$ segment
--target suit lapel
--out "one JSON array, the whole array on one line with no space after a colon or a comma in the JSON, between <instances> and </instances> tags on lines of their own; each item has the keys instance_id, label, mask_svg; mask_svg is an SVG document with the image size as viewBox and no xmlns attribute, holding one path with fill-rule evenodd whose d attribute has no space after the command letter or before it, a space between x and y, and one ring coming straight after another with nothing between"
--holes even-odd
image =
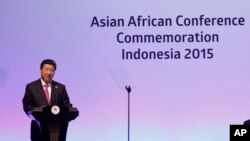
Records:
<instances>
[{"instance_id":1,"label":"suit lapel","mask_svg":"<svg viewBox=\"0 0 250 141\"><path fill-rule=\"evenodd\" d=\"M44 91L44 88L43 88L41 80L39 78L38 83L37 87L38 85L38 89L40 96L41 96L43 101L45 101L42 103L46 103L44 104L49 105Z\"/></svg>"},{"instance_id":2,"label":"suit lapel","mask_svg":"<svg viewBox=\"0 0 250 141\"><path fill-rule=\"evenodd\" d=\"M56 97L57 93L57 85L53 82L55 81L52 81L51 92L51 105L58 105L57 100L57 95Z\"/></svg>"}]
</instances>

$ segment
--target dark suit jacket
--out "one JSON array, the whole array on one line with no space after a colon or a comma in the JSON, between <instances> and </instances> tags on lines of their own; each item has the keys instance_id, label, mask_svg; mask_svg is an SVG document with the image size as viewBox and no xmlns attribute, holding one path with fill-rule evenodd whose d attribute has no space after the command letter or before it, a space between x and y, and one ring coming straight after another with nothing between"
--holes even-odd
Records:
<instances>
[{"instance_id":1,"label":"dark suit jacket","mask_svg":"<svg viewBox=\"0 0 250 141\"><path fill-rule=\"evenodd\" d=\"M35 107L49 106L48 102L47 102L44 90L40 79L38 80L37 80L28 84L27 84L25 92L25 94L22 101L23 103L23 108L27 115L29 111L30 111ZM51 92L51 100L50 105L67 106L71 107L70 101L65 87L64 85L59 83L55 81L52 81ZM39 123L33 120L32 119L31 126L31 140L34 141L40 141L41 136L40 133Z\"/></svg>"}]
</instances>

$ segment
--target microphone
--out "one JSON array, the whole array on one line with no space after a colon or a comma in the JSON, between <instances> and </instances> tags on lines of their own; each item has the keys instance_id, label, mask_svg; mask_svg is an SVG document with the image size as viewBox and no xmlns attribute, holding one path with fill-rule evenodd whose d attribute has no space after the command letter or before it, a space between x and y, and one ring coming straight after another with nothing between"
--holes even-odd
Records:
<instances>
[{"instance_id":1,"label":"microphone","mask_svg":"<svg viewBox=\"0 0 250 141\"><path fill-rule=\"evenodd\" d=\"M131 89L130 85L126 86L125 85L125 89L126 89L128 93L130 93L132 89Z\"/></svg>"}]
</instances>

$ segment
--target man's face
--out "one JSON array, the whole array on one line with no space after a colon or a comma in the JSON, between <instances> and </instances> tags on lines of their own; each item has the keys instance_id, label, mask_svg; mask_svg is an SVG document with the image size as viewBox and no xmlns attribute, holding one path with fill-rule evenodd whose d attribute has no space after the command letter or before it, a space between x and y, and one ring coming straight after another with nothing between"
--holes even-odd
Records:
<instances>
[{"instance_id":1,"label":"man's face","mask_svg":"<svg viewBox=\"0 0 250 141\"><path fill-rule=\"evenodd\" d=\"M55 69L53 65L47 64L45 64L41 70L40 68L41 76L41 77L45 83L51 83L52 80L55 73Z\"/></svg>"}]
</instances>

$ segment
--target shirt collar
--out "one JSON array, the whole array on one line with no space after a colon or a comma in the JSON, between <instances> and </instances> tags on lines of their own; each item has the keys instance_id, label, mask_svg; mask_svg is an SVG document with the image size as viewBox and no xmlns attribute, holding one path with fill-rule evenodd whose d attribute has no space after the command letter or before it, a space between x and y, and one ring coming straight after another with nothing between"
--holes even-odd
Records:
<instances>
[{"instance_id":1,"label":"shirt collar","mask_svg":"<svg viewBox=\"0 0 250 141\"><path fill-rule=\"evenodd\" d=\"M41 77L40 81L41 79L42 86L45 86L46 84L42 79ZM50 83L48 83L49 88L52 84Z\"/></svg>"}]
</instances>

